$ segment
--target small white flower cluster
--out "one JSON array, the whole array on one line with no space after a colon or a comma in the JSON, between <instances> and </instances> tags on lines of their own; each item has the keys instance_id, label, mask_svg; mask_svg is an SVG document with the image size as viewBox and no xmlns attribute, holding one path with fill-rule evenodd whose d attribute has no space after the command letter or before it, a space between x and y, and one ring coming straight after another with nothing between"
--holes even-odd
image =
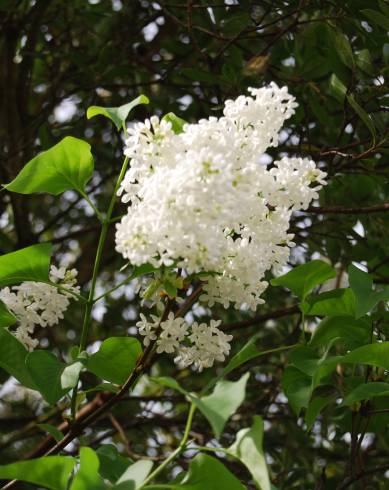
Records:
<instances>
[{"instance_id":1,"label":"small white flower cluster","mask_svg":"<svg viewBox=\"0 0 389 490\"><path fill-rule=\"evenodd\" d=\"M141 313L141 320L136 324L139 329L140 335L144 336L144 345L148 346L151 342L156 341L157 349L157 353L177 353L175 361L185 367L193 364L199 371L211 367L215 361L224 361L230 350L230 343L232 336L226 334L216 327L220 326L221 321L211 320L210 325L204 323L200 324L194 322L190 327L183 318L175 318L174 314L171 312L166 320L161 323L158 317L151 315L152 321L148 321L145 316Z\"/></svg>"},{"instance_id":2,"label":"small white flower cluster","mask_svg":"<svg viewBox=\"0 0 389 490\"><path fill-rule=\"evenodd\" d=\"M150 263L157 267L174 265L191 273L210 272L202 299L207 301L210 307L217 301L227 307L233 302L237 308L245 305L253 310L263 301L260 297L267 285L263 278L266 271L272 268L279 270L287 261L293 237L288 231L292 211L307 208L310 202L318 197L318 191L325 183L325 173L317 169L314 162L306 158L284 158L274 162L270 169L260 163L260 157L267 148L278 144L278 134L285 120L293 114L297 104L285 87L280 88L274 83L267 87L250 90L252 96L241 96L225 103L224 114L221 118L212 117L194 124L185 124L182 133L174 134L171 123L154 117L129 129L125 153L132 161L118 192L124 203L129 203L128 212L117 226L116 237L116 250L134 265Z\"/></svg>"},{"instance_id":3,"label":"small white flower cluster","mask_svg":"<svg viewBox=\"0 0 389 490\"><path fill-rule=\"evenodd\" d=\"M0 291L0 299L7 307L18 318L18 325L16 329L13 333L17 339L25 345L27 349L32 350L37 346L38 341L32 337L36 326L46 327L56 325L62 317L70 302L71 293L58 289L54 286L40 282L26 281L17 286L7 287ZM50 271L50 281L64 287L71 292L79 294L80 288L76 284L77 271L74 269L68 270L64 267L58 268L52 265Z\"/></svg>"}]
</instances>

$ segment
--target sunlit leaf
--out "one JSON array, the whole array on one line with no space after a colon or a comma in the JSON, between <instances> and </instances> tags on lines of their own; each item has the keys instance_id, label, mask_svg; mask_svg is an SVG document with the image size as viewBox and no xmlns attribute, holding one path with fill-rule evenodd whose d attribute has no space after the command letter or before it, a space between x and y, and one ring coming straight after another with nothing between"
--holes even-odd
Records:
<instances>
[{"instance_id":1,"label":"sunlit leaf","mask_svg":"<svg viewBox=\"0 0 389 490\"><path fill-rule=\"evenodd\" d=\"M49 243L45 243L31 246L0 256L0 287L16 284L25 281L39 281L44 282L49 280L49 276L50 260L52 252L52 245Z\"/></svg>"},{"instance_id":2,"label":"sunlit leaf","mask_svg":"<svg viewBox=\"0 0 389 490\"><path fill-rule=\"evenodd\" d=\"M232 414L234 414L244 400L245 396L245 389L249 377L249 373L245 373L238 381L234 382L222 380L216 384L212 394L193 401L207 419L211 425L216 437L220 437L226 423Z\"/></svg>"},{"instance_id":3,"label":"sunlit leaf","mask_svg":"<svg viewBox=\"0 0 389 490\"><path fill-rule=\"evenodd\" d=\"M153 467L153 462L149 460L139 460L128 467L120 477L116 483L113 487L113 490L135 490L139 489L151 471Z\"/></svg>"},{"instance_id":4,"label":"sunlit leaf","mask_svg":"<svg viewBox=\"0 0 389 490\"><path fill-rule=\"evenodd\" d=\"M245 488L235 476L219 461L215 458L204 454L198 454L190 463L188 472L185 476L181 483L169 483L164 487L179 490L244 490ZM148 490L156 490L160 488L158 485L147 485Z\"/></svg>"},{"instance_id":5,"label":"sunlit leaf","mask_svg":"<svg viewBox=\"0 0 389 490\"><path fill-rule=\"evenodd\" d=\"M240 430L237 434L235 442L228 448L228 451L233 454L242 461L242 462L249 470L257 486L261 490L271 490L271 486L264 453L263 448L263 440L264 426L262 418L258 416L254 416L254 421L252 427Z\"/></svg>"},{"instance_id":6,"label":"sunlit leaf","mask_svg":"<svg viewBox=\"0 0 389 490\"><path fill-rule=\"evenodd\" d=\"M107 118L111 119L116 126L119 131L124 125L129 114L132 109L141 104L149 104L149 99L144 95L140 95L135 99L128 103L118 107L110 107L92 106L87 109L87 118L90 119L98 115L101 115Z\"/></svg>"},{"instance_id":7,"label":"sunlit leaf","mask_svg":"<svg viewBox=\"0 0 389 490\"><path fill-rule=\"evenodd\" d=\"M69 478L75 464L75 459L67 456L50 456L37 459L22 461L2 466L0 466L0 479L11 480L15 479L35 484L51 490L66 490Z\"/></svg>"},{"instance_id":8,"label":"sunlit leaf","mask_svg":"<svg viewBox=\"0 0 389 490\"><path fill-rule=\"evenodd\" d=\"M184 125L188 122L181 118L174 114L174 113L171 112L167 114L161 119L163 120L171 123L172 127L172 131L173 130L175 134L179 134L183 132Z\"/></svg>"},{"instance_id":9,"label":"sunlit leaf","mask_svg":"<svg viewBox=\"0 0 389 490\"><path fill-rule=\"evenodd\" d=\"M90 149L90 145L84 141L70 136L65 138L48 150L41 153L26 164L13 181L5 186L9 191L25 194L30 194L40 192L46 192L57 196L67 190L73 189L84 193L86 183L90 180L94 168L92 155Z\"/></svg>"},{"instance_id":10,"label":"sunlit leaf","mask_svg":"<svg viewBox=\"0 0 389 490\"><path fill-rule=\"evenodd\" d=\"M97 455L91 448L85 447L80 448L80 467L73 480L70 490L104 490L108 489L98 471L99 471L100 463Z\"/></svg>"}]
</instances>

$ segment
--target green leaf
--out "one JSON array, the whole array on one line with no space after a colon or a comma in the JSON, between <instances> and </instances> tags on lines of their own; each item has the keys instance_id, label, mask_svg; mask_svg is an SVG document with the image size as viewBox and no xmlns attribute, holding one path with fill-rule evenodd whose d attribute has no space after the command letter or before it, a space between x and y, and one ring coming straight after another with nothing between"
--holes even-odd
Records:
<instances>
[{"instance_id":1,"label":"green leaf","mask_svg":"<svg viewBox=\"0 0 389 490\"><path fill-rule=\"evenodd\" d=\"M263 450L263 440L264 426L262 418L259 416L254 416L254 422L251 428L242 429L237 434L235 442L228 448L228 451L236 456L247 467L251 474L255 483L260 490L271 490L271 486L265 458Z\"/></svg>"},{"instance_id":2,"label":"green leaf","mask_svg":"<svg viewBox=\"0 0 389 490\"><path fill-rule=\"evenodd\" d=\"M368 49L362 49L362 50L356 53L356 62L359 69L371 76L374 76L375 70L373 61L371 57L370 52Z\"/></svg>"},{"instance_id":3,"label":"green leaf","mask_svg":"<svg viewBox=\"0 0 389 490\"><path fill-rule=\"evenodd\" d=\"M26 164L14 180L5 186L10 191L25 194L30 194L38 192L46 192L57 196L67 190L73 189L83 193L85 189L86 184L92 176L94 165L89 143L74 137L66 137L57 144L48 150L41 153Z\"/></svg>"},{"instance_id":4,"label":"green leaf","mask_svg":"<svg viewBox=\"0 0 389 490\"><path fill-rule=\"evenodd\" d=\"M389 371L389 341L384 342L366 345L358 348L352 351L343 357L343 362L348 363L370 365L383 368Z\"/></svg>"},{"instance_id":5,"label":"green leaf","mask_svg":"<svg viewBox=\"0 0 389 490\"><path fill-rule=\"evenodd\" d=\"M327 357L328 352L326 351L322 357L317 357L316 353L309 347L301 345L295 348L291 353L289 358L292 365L305 374L311 377L312 381L311 391L313 391L321 382L325 378L334 371L336 364L340 362L343 358L342 356L335 356Z\"/></svg>"},{"instance_id":6,"label":"green leaf","mask_svg":"<svg viewBox=\"0 0 389 490\"><path fill-rule=\"evenodd\" d=\"M245 396L245 388L250 374L246 372L238 381L234 382L222 380L217 383L214 389L213 393L200 399L192 398L193 401L209 422L215 434L216 438L219 438L227 421L231 415L235 413L238 408L244 400Z\"/></svg>"},{"instance_id":7,"label":"green leaf","mask_svg":"<svg viewBox=\"0 0 389 490\"><path fill-rule=\"evenodd\" d=\"M306 315L315 316L336 316L347 315L354 316L355 312L355 296L350 288L345 289L337 289L307 298L307 300L301 305L301 309Z\"/></svg>"},{"instance_id":8,"label":"green leaf","mask_svg":"<svg viewBox=\"0 0 389 490\"><path fill-rule=\"evenodd\" d=\"M351 405L358 402L371 399L375 397L385 396L389 396L389 383L381 382L372 382L370 383L363 383L358 386L349 393L348 393L343 402L343 405Z\"/></svg>"},{"instance_id":9,"label":"green leaf","mask_svg":"<svg viewBox=\"0 0 389 490\"><path fill-rule=\"evenodd\" d=\"M229 417L234 413L244 400L246 384L249 377L249 373L245 373L237 382L232 382L223 380L216 383L213 393L209 395L200 398L193 394L189 393L179 385L175 379L167 377L151 378L157 383L180 392L189 398L208 420L217 438L220 436Z\"/></svg>"},{"instance_id":10,"label":"green leaf","mask_svg":"<svg viewBox=\"0 0 389 490\"><path fill-rule=\"evenodd\" d=\"M188 472L180 484L170 483L166 485L168 488L180 490L182 489L189 490L245 490L245 488L235 476L219 461L215 458L204 454L198 454L190 463ZM146 487L150 490L159 488L160 487L151 485Z\"/></svg>"},{"instance_id":11,"label":"green leaf","mask_svg":"<svg viewBox=\"0 0 389 490\"><path fill-rule=\"evenodd\" d=\"M137 106L141 104L149 104L149 99L144 95L140 95L135 99L128 103L118 107L112 107L92 106L87 109L87 118L90 119L98 115L101 115L112 120L112 121L116 126L119 131L125 123L128 116L131 110Z\"/></svg>"},{"instance_id":12,"label":"green leaf","mask_svg":"<svg viewBox=\"0 0 389 490\"><path fill-rule=\"evenodd\" d=\"M108 391L112 393L118 393L119 389L119 388L116 384L108 383L101 383L99 384L86 390L85 389L85 393L102 392L106 392Z\"/></svg>"},{"instance_id":13,"label":"green leaf","mask_svg":"<svg viewBox=\"0 0 389 490\"><path fill-rule=\"evenodd\" d=\"M372 277L367 273L352 265L350 265L348 271L350 286L354 293L356 301L356 309L355 314L356 318L359 318L374 308L379 301L385 301L389 300L389 287L387 287L381 291L376 291L372 289L373 283Z\"/></svg>"},{"instance_id":14,"label":"green leaf","mask_svg":"<svg viewBox=\"0 0 389 490\"><path fill-rule=\"evenodd\" d=\"M132 462L129 458L126 458L121 455L116 447L112 444L102 444L96 451L100 461L100 467L99 472L104 479L108 479L113 483L117 481L118 479L124 472Z\"/></svg>"},{"instance_id":15,"label":"green leaf","mask_svg":"<svg viewBox=\"0 0 389 490\"><path fill-rule=\"evenodd\" d=\"M309 402L312 392L312 386L311 377L307 375L295 367L293 366L288 366L285 370L282 377L282 384L284 392L292 409L295 413L298 416L302 408L308 407Z\"/></svg>"},{"instance_id":16,"label":"green leaf","mask_svg":"<svg viewBox=\"0 0 389 490\"><path fill-rule=\"evenodd\" d=\"M319 414L334 398L329 396L330 397L316 397L310 401L306 411L304 419L307 426L307 430L310 431L315 421Z\"/></svg>"},{"instance_id":17,"label":"green leaf","mask_svg":"<svg viewBox=\"0 0 389 490\"><path fill-rule=\"evenodd\" d=\"M62 373L61 378L61 384L62 388L66 390L75 387L78 382L80 373L84 366L82 362L77 361L65 367Z\"/></svg>"},{"instance_id":18,"label":"green leaf","mask_svg":"<svg viewBox=\"0 0 389 490\"><path fill-rule=\"evenodd\" d=\"M258 334L250 338L246 344L232 357L228 363L224 368L220 377L225 376L238 367L248 361L259 356L264 353L264 351L260 351L255 344L258 339L260 335Z\"/></svg>"},{"instance_id":19,"label":"green leaf","mask_svg":"<svg viewBox=\"0 0 389 490\"><path fill-rule=\"evenodd\" d=\"M28 354L26 360L26 366L38 390L49 404L53 405L69 391L70 387L64 388L62 384L62 375L67 365L58 360L55 355L48 351L44 350L37 350Z\"/></svg>"},{"instance_id":20,"label":"green leaf","mask_svg":"<svg viewBox=\"0 0 389 490\"><path fill-rule=\"evenodd\" d=\"M185 389L181 387L177 381L173 378L169 377L152 377L151 380L163 386L170 388L179 392L186 396L190 396L190 395Z\"/></svg>"},{"instance_id":21,"label":"green leaf","mask_svg":"<svg viewBox=\"0 0 389 490\"><path fill-rule=\"evenodd\" d=\"M296 267L286 274L277 278L271 280L271 284L274 286L283 286L289 289L302 300L304 300L307 294L316 286L323 283L327 280L336 276L336 271L328 264L320 260L315 260Z\"/></svg>"},{"instance_id":22,"label":"green leaf","mask_svg":"<svg viewBox=\"0 0 389 490\"><path fill-rule=\"evenodd\" d=\"M0 367L6 371L9 374L13 376L23 385L32 389L37 389L35 384L25 364L25 362L28 352L24 345L17 340L7 329L0 329Z\"/></svg>"},{"instance_id":23,"label":"green leaf","mask_svg":"<svg viewBox=\"0 0 389 490\"><path fill-rule=\"evenodd\" d=\"M174 286L169 280L165 280L163 283L164 290L165 290L168 295L170 299L174 299L177 295L177 287Z\"/></svg>"},{"instance_id":24,"label":"green leaf","mask_svg":"<svg viewBox=\"0 0 389 490\"><path fill-rule=\"evenodd\" d=\"M350 105L358 115L363 122L369 130L372 135L372 136L375 141L376 136L376 132L374 124L370 116L356 101L353 95L354 94L349 94L348 96L347 94L347 99Z\"/></svg>"},{"instance_id":25,"label":"green leaf","mask_svg":"<svg viewBox=\"0 0 389 490\"><path fill-rule=\"evenodd\" d=\"M371 23L380 27L387 31L389 31L389 20L386 16L375 10L369 9L364 9L360 11Z\"/></svg>"},{"instance_id":26,"label":"green leaf","mask_svg":"<svg viewBox=\"0 0 389 490\"><path fill-rule=\"evenodd\" d=\"M89 447L82 447L80 451L80 468L73 480L70 490L104 490L108 489L99 473L98 472L100 464L97 454Z\"/></svg>"},{"instance_id":27,"label":"green leaf","mask_svg":"<svg viewBox=\"0 0 389 490\"><path fill-rule=\"evenodd\" d=\"M134 279L143 275L149 274L156 271L157 269L152 265L148 263L146 263L139 266L135 266L132 271L130 276L129 279L130 280Z\"/></svg>"},{"instance_id":28,"label":"green leaf","mask_svg":"<svg viewBox=\"0 0 389 490\"><path fill-rule=\"evenodd\" d=\"M129 337L112 337L107 339L102 343L98 352L89 357L86 364L87 369L99 377L116 384L123 384L126 380L134 368L137 360L142 352L141 345L137 339Z\"/></svg>"},{"instance_id":29,"label":"green leaf","mask_svg":"<svg viewBox=\"0 0 389 490\"><path fill-rule=\"evenodd\" d=\"M339 56L342 61L347 67L352 68L354 67L354 61L352 49L349 41L347 37L338 29L333 28L329 31Z\"/></svg>"},{"instance_id":30,"label":"green leaf","mask_svg":"<svg viewBox=\"0 0 389 490\"><path fill-rule=\"evenodd\" d=\"M334 97L340 102L343 102L345 95L346 97L347 90L346 86L343 84L335 74L332 74L330 78L329 87L330 94Z\"/></svg>"},{"instance_id":31,"label":"green leaf","mask_svg":"<svg viewBox=\"0 0 389 490\"><path fill-rule=\"evenodd\" d=\"M153 462L148 460L140 460L135 463L129 466L124 472L113 487L113 490L135 490L139 489L151 471L153 466Z\"/></svg>"},{"instance_id":32,"label":"green leaf","mask_svg":"<svg viewBox=\"0 0 389 490\"><path fill-rule=\"evenodd\" d=\"M173 132L176 134L178 134L182 133L184 129L183 129L185 124L189 124L185 120L177 116L172 112L171 112L167 114L161 119L163 120L171 123Z\"/></svg>"},{"instance_id":33,"label":"green leaf","mask_svg":"<svg viewBox=\"0 0 389 490\"><path fill-rule=\"evenodd\" d=\"M364 123L369 130L372 135L374 140L376 137L376 132L375 127L371 118L367 112L357 103L353 94L348 94L346 86L343 84L335 74L332 74L330 81L329 91L339 102L343 102L345 96L348 102Z\"/></svg>"},{"instance_id":34,"label":"green leaf","mask_svg":"<svg viewBox=\"0 0 389 490\"><path fill-rule=\"evenodd\" d=\"M277 348L266 350L260 350L255 344L261 336L261 334L256 334L250 338L244 346L232 357L228 363L221 372L221 373L210 381L202 391L204 393L208 392L219 380L228 374L241 365L250 360L261 356L289 349L295 346L282 346Z\"/></svg>"},{"instance_id":35,"label":"green leaf","mask_svg":"<svg viewBox=\"0 0 389 490\"><path fill-rule=\"evenodd\" d=\"M57 442L61 440L64 436L64 434L55 426L51 424L45 423L37 424L37 426L45 432L46 432L54 438Z\"/></svg>"},{"instance_id":36,"label":"green leaf","mask_svg":"<svg viewBox=\"0 0 389 490\"><path fill-rule=\"evenodd\" d=\"M371 338L371 322L368 318L356 319L351 316L333 316L335 317L326 318L317 326L310 341L310 347L322 347L327 348L334 342L340 342L349 349L353 349L362 345L369 343Z\"/></svg>"},{"instance_id":37,"label":"green leaf","mask_svg":"<svg viewBox=\"0 0 389 490\"><path fill-rule=\"evenodd\" d=\"M52 252L52 245L49 243L34 245L0 256L0 287L16 284L25 281L34 281L47 282L49 279L50 260Z\"/></svg>"},{"instance_id":38,"label":"green leaf","mask_svg":"<svg viewBox=\"0 0 389 490\"><path fill-rule=\"evenodd\" d=\"M4 303L0 300L0 328L2 328L10 326L17 322L17 318L9 311Z\"/></svg>"},{"instance_id":39,"label":"green leaf","mask_svg":"<svg viewBox=\"0 0 389 490\"><path fill-rule=\"evenodd\" d=\"M74 458L66 456L48 456L30 460L0 466L0 479L11 480L15 479L35 484L51 490L66 490L67 486L68 480L75 464Z\"/></svg>"}]
</instances>

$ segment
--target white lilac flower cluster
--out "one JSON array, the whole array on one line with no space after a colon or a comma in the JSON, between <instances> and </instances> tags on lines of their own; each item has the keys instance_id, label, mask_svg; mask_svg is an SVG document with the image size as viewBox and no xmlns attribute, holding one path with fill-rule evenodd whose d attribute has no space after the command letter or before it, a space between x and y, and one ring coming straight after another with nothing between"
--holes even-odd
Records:
<instances>
[{"instance_id":1,"label":"white lilac flower cluster","mask_svg":"<svg viewBox=\"0 0 389 490\"><path fill-rule=\"evenodd\" d=\"M0 291L0 299L7 307L18 318L18 324L16 330L12 332L18 340L24 344L28 350L33 350L37 345L39 341L32 337L36 326L44 327L56 325L63 316L64 313L69 305L72 295L68 290L79 295L80 289L76 284L77 271L74 269L68 270L64 267L58 268L52 265L50 271L49 277L51 282L64 287L67 291L61 290L56 287L45 283L29 281L24 282L19 285L5 288Z\"/></svg>"},{"instance_id":2,"label":"white lilac flower cluster","mask_svg":"<svg viewBox=\"0 0 389 490\"><path fill-rule=\"evenodd\" d=\"M144 337L144 345L148 346L152 341L156 341L157 349L157 353L177 353L175 361L185 367L193 364L199 371L212 366L215 360L220 361L224 361L230 350L230 343L232 336L226 334L217 328L221 322L219 321L211 320L210 325L204 323L200 324L194 322L190 327L183 318L175 318L174 314L171 312L166 320L162 322L156 316L151 315L152 321L148 321L145 316L141 313L141 320L136 324L139 329L139 333Z\"/></svg>"},{"instance_id":3,"label":"white lilac flower cluster","mask_svg":"<svg viewBox=\"0 0 389 490\"><path fill-rule=\"evenodd\" d=\"M316 167L314 162L306 158L284 158L274 162L270 168L260 163L260 158L267 148L278 144L278 134L285 120L293 114L297 104L285 87L280 88L273 83L267 87L250 90L251 96L239 96L236 100L226 100L223 117L201 120L196 124L185 124L181 133L175 134L170 122L154 117L129 129L125 152L130 159L130 166L118 192L123 202L129 204L128 212L117 226L116 237L116 250L134 265L150 263L157 267L170 266L182 268L189 273L210 272L202 298L211 307L216 301L227 307L232 303L238 308L244 306L254 309L263 301L260 296L267 286L263 278L266 271L272 268L277 271L286 263L293 237L288 231L292 211L307 208L312 200L318 197L318 191L325 183L325 174Z\"/></svg>"}]
</instances>

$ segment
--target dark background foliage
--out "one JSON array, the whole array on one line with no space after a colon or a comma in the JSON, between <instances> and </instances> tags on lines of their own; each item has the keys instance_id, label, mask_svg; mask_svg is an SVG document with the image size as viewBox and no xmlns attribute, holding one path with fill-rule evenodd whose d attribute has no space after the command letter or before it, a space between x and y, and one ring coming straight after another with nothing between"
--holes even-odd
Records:
<instances>
[{"instance_id":1,"label":"dark background foliage","mask_svg":"<svg viewBox=\"0 0 389 490\"><path fill-rule=\"evenodd\" d=\"M329 184L321 193L319 207L295 215L292 226L297 246L290 257L291 266L321 256L337 266L339 284L346 267L353 261L364 264L379 284L389 282L388 227L388 178L387 111L389 97L385 80L389 74L389 4L382 0L214 1L37 0L1 0L0 5L1 157L0 182L8 183L33 156L70 134L87 140L92 146L97 170L89 189L101 210L106 208L121 162L122 140L108 120L99 118L88 121L85 114L89 105L119 106L144 92L151 100L150 106L139 106L134 113L138 120L172 111L188 121L219 114L224 100L247 92L248 86L261 86L271 81L290 87L300 106L283 131L279 147L269 150L269 161L283 154L312 157L329 175ZM228 446L238 429L248 426L254 413L262 415L265 421L265 448L269 458L272 480L279 489L335 489L354 466L368 477L359 479L351 488L388 489L383 470L388 463L388 417L382 416L368 428L369 435L350 461L350 413L334 408L324 412L309 434L290 409L282 392L280 379L288 356L282 353L256 359L231 376L235 379L248 369L252 372L245 403L229 423L222 442ZM69 256L79 271L80 283L87 289L99 232L98 223L74 192L66 192L61 198L47 195L24 196L0 192L0 252L5 253L33 243L51 241L55 244L57 261ZM82 443L95 447L100 442L114 441L124 454L149 455L157 460L177 445L185 420L186 405L182 397L168 390L151 388L140 397L136 394L127 398L83 437ZM256 332L264 349L295 343L300 334L300 318L294 297L284 290L270 287L264 296L266 303L253 314L215 308L214 317L224 319L224 328L234 333L233 352ZM8 462L36 453L44 433L35 426L38 415L25 398L10 401L4 396L0 421L1 462ZM142 306L130 290L109 300L95 315L91 342L115 335L124 335L133 326ZM61 356L66 356L71 345L76 345L81 330L82 310L74 305L59 327L39 332L43 348L49 344ZM153 373L174 376L189 390L200 389L218 367L195 375L189 370L177 371L168 356L155 364ZM114 225L103 255L102 287L112 285L123 262L114 249ZM206 422L199 417L194 422L194 434L203 444L213 437ZM231 470L251 489L248 474L239 466L229 462ZM59 409L52 414L51 423L60 423L63 418ZM335 374L334 384L342 381L342 371ZM7 381L6 372L0 372L0 383ZM88 400L98 404L103 394ZM188 464L184 455L179 462L183 468Z\"/></svg>"}]
</instances>

